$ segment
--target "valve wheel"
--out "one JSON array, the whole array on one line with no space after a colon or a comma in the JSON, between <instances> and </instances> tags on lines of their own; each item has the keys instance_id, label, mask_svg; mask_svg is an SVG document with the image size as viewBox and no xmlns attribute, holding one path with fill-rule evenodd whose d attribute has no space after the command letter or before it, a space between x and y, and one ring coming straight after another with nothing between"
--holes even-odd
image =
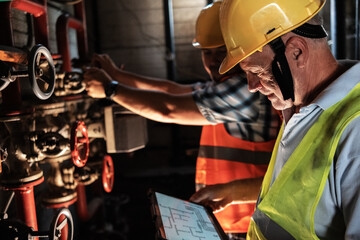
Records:
<instances>
[{"instance_id":1,"label":"valve wheel","mask_svg":"<svg viewBox=\"0 0 360 240\"><path fill-rule=\"evenodd\" d=\"M107 155L106 155L103 160L102 180L103 188L105 192L109 193L112 191L114 183L114 165L111 156Z\"/></svg>"},{"instance_id":2,"label":"valve wheel","mask_svg":"<svg viewBox=\"0 0 360 240\"><path fill-rule=\"evenodd\" d=\"M1 91L7 87L10 83L11 81L6 79L0 78L0 91Z\"/></svg>"},{"instance_id":3,"label":"valve wheel","mask_svg":"<svg viewBox=\"0 0 360 240\"><path fill-rule=\"evenodd\" d=\"M41 45L37 45L32 48L29 57L29 66L28 64L29 79L34 93L39 99L44 100L50 98L54 91L55 87L56 72L52 56L47 48Z\"/></svg>"},{"instance_id":4,"label":"valve wheel","mask_svg":"<svg viewBox=\"0 0 360 240\"><path fill-rule=\"evenodd\" d=\"M88 132L84 122L82 121L76 121L73 125L72 129L71 130L70 145L72 160L75 166L79 167L83 167L86 163L88 158L89 152L89 143ZM82 136L83 137L78 137L79 130L81 132Z\"/></svg>"},{"instance_id":5,"label":"valve wheel","mask_svg":"<svg viewBox=\"0 0 360 240\"><path fill-rule=\"evenodd\" d=\"M68 240L72 240L73 239L74 227L73 219L70 211L66 208L63 208L58 211L56 216L54 217L50 226L50 229L49 240L57 240L64 234L66 235L66 239ZM64 239L64 238L60 238L62 239Z\"/></svg>"}]
</instances>

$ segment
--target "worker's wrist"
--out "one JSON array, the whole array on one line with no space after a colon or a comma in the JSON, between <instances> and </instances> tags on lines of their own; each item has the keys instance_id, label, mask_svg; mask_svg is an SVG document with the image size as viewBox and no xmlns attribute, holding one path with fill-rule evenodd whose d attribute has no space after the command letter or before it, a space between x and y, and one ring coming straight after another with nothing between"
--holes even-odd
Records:
<instances>
[{"instance_id":1,"label":"worker's wrist","mask_svg":"<svg viewBox=\"0 0 360 240\"><path fill-rule=\"evenodd\" d=\"M107 98L111 100L113 99L113 98L116 94L116 89L119 84L117 81L112 81L108 83L107 84L104 89L106 97Z\"/></svg>"}]
</instances>

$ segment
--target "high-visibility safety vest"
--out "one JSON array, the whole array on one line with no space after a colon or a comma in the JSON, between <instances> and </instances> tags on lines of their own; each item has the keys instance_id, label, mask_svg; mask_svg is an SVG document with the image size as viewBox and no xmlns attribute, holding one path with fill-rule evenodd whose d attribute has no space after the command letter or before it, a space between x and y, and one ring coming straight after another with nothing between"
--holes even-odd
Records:
<instances>
[{"instance_id":1,"label":"high-visibility safety vest","mask_svg":"<svg viewBox=\"0 0 360 240\"><path fill-rule=\"evenodd\" d=\"M266 171L271 156L271 152L274 145L275 141L263 142L258 143L246 141L240 139L232 136L227 132L223 124L203 126L201 137L196 169L196 184L198 189L203 186L229 182L237 179L254 178L263 177ZM214 214L225 232L232 233L243 233L247 232L251 216L255 208L255 202L248 204L244 204L230 205L222 211Z\"/></svg>"},{"instance_id":2,"label":"high-visibility safety vest","mask_svg":"<svg viewBox=\"0 0 360 240\"><path fill-rule=\"evenodd\" d=\"M330 170L340 137L346 127L352 120L360 115L360 84L358 84L345 98L323 112L315 123L308 131L298 146L294 151L287 161L276 179L270 187L276 156L283 130L283 126L280 131L266 175L265 175L258 203L250 224L247 239L274 239L278 240L287 239L319 239L315 233L314 218L317 205L322 195Z\"/></svg>"}]
</instances>

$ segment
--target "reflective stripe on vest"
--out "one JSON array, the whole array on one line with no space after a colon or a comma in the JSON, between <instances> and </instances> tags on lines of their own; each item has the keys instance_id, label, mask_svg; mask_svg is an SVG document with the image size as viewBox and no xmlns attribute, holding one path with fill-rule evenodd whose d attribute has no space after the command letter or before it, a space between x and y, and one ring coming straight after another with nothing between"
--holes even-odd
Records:
<instances>
[{"instance_id":1,"label":"reflective stripe on vest","mask_svg":"<svg viewBox=\"0 0 360 240\"><path fill-rule=\"evenodd\" d=\"M340 138L345 128L352 120L360 115L360 84L358 84L345 98L328 109L323 112L318 119L306 134L301 142L287 161L276 179L270 189L270 185L277 152L283 129L281 128L273 153L269 167L264 179L258 205L249 227L247 239L318 239L315 232L314 219L316 208L324 189L337 147ZM302 186L298 186L301 181Z\"/></svg>"},{"instance_id":2,"label":"reflective stripe on vest","mask_svg":"<svg viewBox=\"0 0 360 240\"><path fill-rule=\"evenodd\" d=\"M217 124L219 125L204 126L202 132L200 144L199 155L197 160L196 173L196 181L197 189L209 185L229 182L238 179L263 177L265 173L270 159L272 149L275 141L256 143L242 140L232 136L227 132L223 124ZM230 205L222 211L215 214L224 231L230 233L243 233L247 231L251 216L255 208L255 204L244 204Z\"/></svg>"}]
</instances>

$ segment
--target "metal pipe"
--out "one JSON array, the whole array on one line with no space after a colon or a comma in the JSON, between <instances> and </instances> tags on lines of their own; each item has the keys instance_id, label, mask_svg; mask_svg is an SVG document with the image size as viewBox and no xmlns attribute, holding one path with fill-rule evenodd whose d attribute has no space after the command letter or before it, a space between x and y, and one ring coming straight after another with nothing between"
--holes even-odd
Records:
<instances>
[{"instance_id":1,"label":"metal pipe","mask_svg":"<svg viewBox=\"0 0 360 240\"><path fill-rule=\"evenodd\" d=\"M39 17L44 14L46 14L46 10L43 5L41 5L32 1L24 0L14 0L12 3L12 8L14 8L31 14L35 16L33 17Z\"/></svg>"},{"instance_id":2,"label":"metal pipe","mask_svg":"<svg viewBox=\"0 0 360 240\"><path fill-rule=\"evenodd\" d=\"M79 54L79 59L86 59L88 52L88 48L86 28L86 22L83 1L74 6L75 10L75 17L72 17L68 14L62 14L58 19L56 23L56 33L58 50L62 57L63 62L62 67L62 71L68 72L72 72L70 51L70 46L68 34L69 27L75 29L77 34L77 42Z\"/></svg>"},{"instance_id":3,"label":"metal pipe","mask_svg":"<svg viewBox=\"0 0 360 240\"><path fill-rule=\"evenodd\" d=\"M37 232L38 228L36 213L36 208L34 194L34 186L41 184L44 180L44 176L38 179L30 182L29 183L19 182L19 186L12 186L10 187L5 184L6 180L2 178L1 187L6 191L10 191L15 193L13 197L15 198L16 207L16 211L19 219L25 223L28 227L32 227ZM34 238L36 240L39 238ZM10 194L13 195L13 193Z\"/></svg>"},{"instance_id":4,"label":"metal pipe","mask_svg":"<svg viewBox=\"0 0 360 240\"><path fill-rule=\"evenodd\" d=\"M167 71L167 78L170 80L176 81L176 72L175 53L175 49L174 30L173 9L173 7L172 0L164 0L164 11L165 31L166 49Z\"/></svg>"},{"instance_id":5,"label":"metal pipe","mask_svg":"<svg viewBox=\"0 0 360 240\"><path fill-rule=\"evenodd\" d=\"M355 15L355 58L356 60L360 60L359 45L359 41L360 35L359 37L360 32L359 27L359 0L356 0Z\"/></svg>"},{"instance_id":6,"label":"metal pipe","mask_svg":"<svg viewBox=\"0 0 360 240\"><path fill-rule=\"evenodd\" d=\"M34 228L35 231L39 230L38 229L35 204L33 187L29 187L21 189L15 191L15 197L18 216L27 226Z\"/></svg>"},{"instance_id":7,"label":"metal pipe","mask_svg":"<svg viewBox=\"0 0 360 240\"><path fill-rule=\"evenodd\" d=\"M82 59L86 59L88 55L88 50L87 31L86 17L85 10L84 1L82 1L77 4L74 5L74 10L75 18L80 19L82 23L82 28L78 28L76 32L77 32L78 49L79 53L79 58Z\"/></svg>"},{"instance_id":8,"label":"metal pipe","mask_svg":"<svg viewBox=\"0 0 360 240\"><path fill-rule=\"evenodd\" d=\"M330 16L331 28L332 52L336 59L341 59L346 58L346 38L345 15L345 7L346 1L340 0L331 0L330 3L330 8L331 12Z\"/></svg>"},{"instance_id":9,"label":"metal pipe","mask_svg":"<svg viewBox=\"0 0 360 240\"><path fill-rule=\"evenodd\" d=\"M76 189L77 193L77 199L76 206L77 214L80 220L84 222L89 220L89 218L90 218L87 204L86 193L85 185L79 183Z\"/></svg>"},{"instance_id":10,"label":"metal pipe","mask_svg":"<svg viewBox=\"0 0 360 240\"><path fill-rule=\"evenodd\" d=\"M12 15L11 8L11 2L0 2L0 20L1 32L0 43L1 45L14 46L13 27L12 29L11 19ZM20 81L15 81L7 87L1 92L4 106L8 111L18 110L22 104L20 85Z\"/></svg>"},{"instance_id":11,"label":"metal pipe","mask_svg":"<svg viewBox=\"0 0 360 240\"><path fill-rule=\"evenodd\" d=\"M13 31L11 21L12 17L11 10L13 8L32 14L35 18L34 22L35 28L35 39L36 43L40 43L49 48L49 41L48 37L49 33L47 11L47 0L42 0L42 4L36 3L32 1L28 0L15 0L10 2L0 2L0 23L2 32L0 40L0 44L10 46L14 46ZM21 94L21 89L19 79L2 91L2 97L4 105L7 111L11 112L16 111L21 108L22 103Z\"/></svg>"},{"instance_id":12,"label":"metal pipe","mask_svg":"<svg viewBox=\"0 0 360 240\"><path fill-rule=\"evenodd\" d=\"M35 26L34 31L35 29L35 41L37 44L41 44L49 48L49 41L48 37L49 33L48 19L47 12L47 1L43 1L42 4L37 3L29 0L15 0L11 2L11 7L31 14L35 17L34 24Z\"/></svg>"}]
</instances>

